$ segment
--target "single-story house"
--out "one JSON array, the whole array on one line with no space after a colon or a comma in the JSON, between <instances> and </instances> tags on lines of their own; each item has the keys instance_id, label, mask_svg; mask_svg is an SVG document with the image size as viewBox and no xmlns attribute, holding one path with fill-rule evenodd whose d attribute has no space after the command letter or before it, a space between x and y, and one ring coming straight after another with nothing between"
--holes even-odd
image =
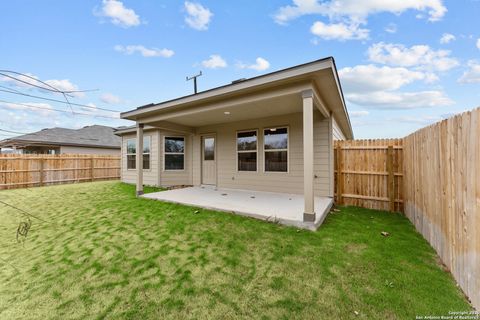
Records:
<instances>
[{"instance_id":1,"label":"single-story house","mask_svg":"<svg viewBox=\"0 0 480 320\"><path fill-rule=\"evenodd\" d=\"M0 142L0 149L13 149L15 153L32 154L82 154L105 155L120 155L121 143L121 138L115 134L115 128L99 125L93 125L77 129L58 128L60 127L42 129L40 131L2 140Z\"/></svg>"},{"instance_id":2,"label":"single-story house","mask_svg":"<svg viewBox=\"0 0 480 320\"><path fill-rule=\"evenodd\" d=\"M242 202L240 192L247 192L252 199L270 195L275 199L284 199L294 201L298 196L302 205L294 219L305 222L313 222L324 216L333 202L334 190L334 139L353 139L353 134L334 60L330 57L256 77L234 81L230 84L168 101L143 106L121 114L121 118L136 121L136 126L116 131L122 138L122 163L121 178L124 182L136 183L137 195L143 195L143 185L170 186L194 186L182 191L175 190L162 192L157 198L168 201L168 192L185 192L171 201L216 208L215 204L203 204L209 186L224 196L231 192ZM316 210L317 198L328 204ZM235 205L231 202L224 209L231 209ZM270 203L269 206L282 206L282 203ZM198 202L187 202L197 196Z\"/></svg>"}]
</instances>

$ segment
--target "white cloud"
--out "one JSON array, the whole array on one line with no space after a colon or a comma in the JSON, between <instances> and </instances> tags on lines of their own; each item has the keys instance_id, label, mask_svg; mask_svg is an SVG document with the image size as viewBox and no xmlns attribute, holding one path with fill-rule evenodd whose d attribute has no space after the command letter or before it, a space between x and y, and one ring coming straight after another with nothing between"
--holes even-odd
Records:
<instances>
[{"instance_id":1,"label":"white cloud","mask_svg":"<svg viewBox=\"0 0 480 320\"><path fill-rule=\"evenodd\" d=\"M60 91L77 91L79 90L78 86L74 84L67 79L60 80L54 79L47 80L43 81L44 83L35 80L35 79L39 80L39 77L30 73L25 73L25 75L10 74L13 78L11 78L4 76L0 79L0 81L6 82L13 86L20 88L36 89L41 90L41 88L37 88L34 86L39 86L47 89L48 90L54 90L54 88ZM86 93L82 92L73 92L68 94L78 97L84 97ZM14 78L19 79L20 81L13 79Z\"/></svg>"},{"instance_id":2,"label":"white cloud","mask_svg":"<svg viewBox=\"0 0 480 320\"><path fill-rule=\"evenodd\" d=\"M137 52L141 54L144 57L161 57L168 58L173 56L174 55L174 51L169 49L147 48L141 45L130 45L124 46L120 45L116 45L114 48L115 51L124 53L128 55L131 55Z\"/></svg>"},{"instance_id":3,"label":"white cloud","mask_svg":"<svg viewBox=\"0 0 480 320\"><path fill-rule=\"evenodd\" d=\"M397 15L402 13L407 10L415 10L427 13L430 21L436 21L441 19L445 14L447 10L441 0L365 0L361 1L357 0L333 0L320 2L319 0L293 0L293 5L288 5L280 8L274 16L275 21L280 24L284 24L303 15L314 14L326 16L334 19L347 18L352 21L365 21L368 16L376 13L389 12Z\"/></svg>"},{"instance_id":4,"label":"white cloud","mask_svg":"<svg viewBox=\"0 0 480 320\"><path fill-rule=\"evenodd\" d=\"M398 123L399 122L404 123L408 123L417 124L423 126L424 126L440 121L444 120L444 118L440 116L403 116L401 117L389 118L385 119L390 122Z\"/></svg>"},{"instance_id":5,"label":"white cloud","mask_svg":"<svg viewBox=\"0 0 480 320\"><path fill-rule=\"evenodd\" d=\"M353 118L355 118L367 116L369 115L369 111L363 110L359 111L350 111L348 112L350 117Z\"/></svg>"},{"instance_id":6,"label":"white cloud","mask_svg":"<svg viewBox=\"0 0 480 320\"><path fill-rule=\"evenodd\" d=\"M394 92L382 91L367 93L360 93L348 94L347 98L350 102L367 107L382 109L405 109L424 108L445 106L452 105L454 102L446 96L444 92L436 90L431 91L409 92Z\"/></svg>"},{"instance_id":7,"label":"white cloud","mask_svg":"<svg viewBox=\"0 0 480 320\"><path fill-rule=\"evenodd\" d=\"M446 50L433 50L427 45L415 45L409 48L399 44L390 44L381 42L372 45L367 52L370 61L394 66L411 67L418 67L425 70L436 71L446 71L459 65L459 63L457 59L450 57L450 51Z\"/></svg>"},{"instance_id":8,"label":"white cloud","mask_svg":"<svg viewBox=\"0 0 480 320\"><path fill-rule=\"evenodd\" d=\"M463 73L463 74L458 80L459 83L467 84L468 83L480 83L480 64L478 61L472 60L468 62L469 69Z\"/></svg>"},{"instance_id":9,"label":"white cloud","mask_svg":"<svg viewBox=\"0 0 480 320\"><path fill-rule=\"evenodd\" d=\"M419 80L425 80L426 76L424 73L416 71L412 71L402 67L390 67L384 66L380 67L373 65L358 65L354 67L347 67L339 70L339 74L345 93L358 93L371 92L385 90L396 90L403 86Z\"/></svg>"},{"instance_id":10,"label":"white cloud","mask_svg":"<svg viewBox=\"0 0 480 320\"><path fill-rule=\"evenodd\" d=\"M219 68L223 68L227 67L227 63L220 55L214 54L215 55L210 55L209 59L202 61L201 64L206 68L215 69Z\"/></svg>"},{"instance_id":11,"label":"white cloud","mask_svg":"<svg viewBox=\"0 0 480 320\"><path fill-rule=\"evenodd\" d=\"M105 103L110 104L117 104L121 103L121 99L117 96L114 95L110 93L105 93L100 96L100 100Z\"/></svg>"},{"instance_id":12,"label":"white cloud","mask_svg":"<svg viewBox=\"0 0 480 320\"><path fill-rule=\"evenodd\" d=\"M316 21L310 28L311 33L321 38L328 40L336 39L337 40L360 40L367 39L369 35L369 29L364 29L359 27L359 24L351 23L350 24L340 23L326 24L320 21Z\"/></svg>"},{"instance_id":13,"label":"white cloud","mask_svg":"<svg viewBox=\"0 0 480 320\"><path fill-rule=\"evenodd\" d=\"M396 33L397 31L397 25L394 23L390 23L384 30L389 33Z\"/></svg>"},{"instance_id":14,"label":"white cloud","mask_svg":"<svg viewBox=\"0 0 480 320\"><path fill-rule=\"evenodd\" d=\"M444 92L437 90L413 92L400 92L398 90L407 85L417 81L430 82L433 75L423 72L411 70L403 67L395 67L368 65L360 65L353 67L347 67L339 70L339 75L343 85L346 99L350 102L365 107L381 109L403 109L442 106L449 105L454 102L446 96Z\"/></svg>"},{"instance_id":15,"label":"white cloud","mask_svg":"<svg viewBox=\"0 0 480 320\"><path fill-rule=\"evenodd\" d=\"M67 79L59 80L53 79L51 80L47 80L44 82L60 91L77 91L79 90L78 86L70 82L71 81ZM86 93L80 92L74 92L70 94L77 97L84 97Z\"/></svg>"},{"instance_id":16,"label":"white cloud","mask_svg":"<svg viewBox=\"0 0 480 320\"><path fill-rule=\"evenodd\" d=\"M0 106L4 108L4 109L17 110L22 110L27 111L33 114L44 116L49 116L52 114L53 110L52 106L47 103L40 103L31 102L27 103L18 104L14 103L0 103Z\"/></svg>"},{"instance_id":17,"label":"white cloud","mask_svg":"<svg viewBox=\"0 0 480 320\"><path fill-rule=\"evenodd\" d=\"M478 40L477 38L476 46L480 51L480 37Z\"/></svg>"},{"instance_id":18,"label":"white cloud","mask_svg":"<svg viewBox=\"0 0 480 320\"><path fill-rule=\"evenodd\" d=\"M444 33L440 39L440 43L443 44L447 44L451 42L452 41L456 40L456 37L452 34L448 33Z\"/></svg>"},{"instance_id":19,"label":"white cloud","mask_svg":"<svg viewBox=\"0 0 480 320\"><path fill-rule=\"evenodd\" d=\"M33 80L38 78L38 77L30 73L25 73L25 75L23 75L11 74L12 78L6 76L1 76L0 81L6 82L17 87L26 88L32 88L31 84L38 85L43 85L37 81ZM14 79L13 78L17 78L18 79L22 81L18 81Z\"/></svg>"},{"instance_id":20,"label":"white cloud","mask_svg":"<svg viewBox=\"0 0 480 320\"><path fill-rule=\"evenodd\" d=\"M212 17L213 17L213 13L209 9L204 7L200 3L196 3L187 1L183 4L187 13L187 16L185 16L185 22L192 28L198 30L207 30Z\"/></svg>"},{"instance_id":21,"label":"white cloud","mask_svg":"<svg viewBox=\"0 0 480 320\"><path fill-rule=\"evenodd\" d=\"M250 69L258 71L263 71L269 68L270 67L270 63L265 59L261 57L258 57L255 64L247 64L239 63L238 66L239 68L244 69Z\"/></svg>"},{"instance_id":22,"label":"white cloud","mask_svg":"<svg viewBox=\"0 0 480 320\"><path fill-rule=\"evenodd\" d=\"M133 9L126 8L121 1L113 0L103 0L102 3L101 11L96 13L97 15L102 16L109 18L112 23L126 28L139 25L140 23L140 18Z\"/></svg>"}]
</instances>

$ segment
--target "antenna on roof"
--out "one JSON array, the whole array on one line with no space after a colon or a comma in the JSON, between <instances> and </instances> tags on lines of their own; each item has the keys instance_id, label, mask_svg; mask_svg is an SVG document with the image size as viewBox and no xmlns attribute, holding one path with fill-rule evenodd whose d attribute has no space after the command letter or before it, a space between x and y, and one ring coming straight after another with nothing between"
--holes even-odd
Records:
<instances>
[{"instance_id":1,"label":"antenna on roof","mask_svg":"<svg viewBox=\"0 0 480 320\"><path fill-rule=\"evenodd\" d=\"M197 92L197 77L202 76L202 71L200 71L199 74L189 77L187 75L186 80L187 81L189 81L193 79L194 83L194 94L198 93Z\"/></svg>"}]
</instances>

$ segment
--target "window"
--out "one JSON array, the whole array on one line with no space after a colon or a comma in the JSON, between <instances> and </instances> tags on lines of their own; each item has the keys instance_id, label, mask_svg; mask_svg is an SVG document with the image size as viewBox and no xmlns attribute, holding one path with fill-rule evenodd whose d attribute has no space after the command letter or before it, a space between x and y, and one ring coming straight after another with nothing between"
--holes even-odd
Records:
<instances>
[{"instance_id":1,"label":"window","mask_svg":"<svg viewBox=\"0 0 480 320\"><path fill-rule=\"evenodd\" d=\"M184 137L165 137L164 142L164 170L184 170L185 143Z\"/></svg>"},{"instance_id":2,"label":"window","mask_svg":"<svg viewBox=\"0 0 480 320\"><path fill-rule=\"evenodd\" d=\"M237 167L238 171L257 171L257 131L247 131L243 132L237 132Z\"/></svg>"},{"instance_id":3,"label":"window","mask_svg":"<svg viewBox=\"0 0 480 320\"><path fill-rule=\"evenodd\" d=\"M130 139L128 140L127 141L127 169L136 169L136 139ZM150 169L150 136L144 136L143 143L143 169L147 170Z\"/></svg>"},{"instance_id":4,"label":"window","mask_svg":"<svg viewBox=\"0 0 480 320\"><path fill-rule=\"evenodd\" d=\"M211 137L213 138L204 138L204 160L207 161L211 161L215 160L215 138Z\"/></svg>"},{"instance_id":5,"label":"window","mask_svg":"<svg viewBox=\"0 0 480 320\"><path fill-rule=\"evenodd\" d=\"M265 172L288 172L288 128L283 128L270 128L264 130L264 143L265 165Z\"/></svg>"}]
</instances>

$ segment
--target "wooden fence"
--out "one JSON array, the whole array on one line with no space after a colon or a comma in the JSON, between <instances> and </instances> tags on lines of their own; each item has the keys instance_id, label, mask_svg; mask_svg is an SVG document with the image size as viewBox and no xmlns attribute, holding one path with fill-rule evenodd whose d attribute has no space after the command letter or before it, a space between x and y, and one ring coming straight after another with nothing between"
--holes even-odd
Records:
<instances>
[{"instance_id":1,"label":"wooden fence","mask_svg":"<svg viewBox=\"0 0 480 320\"><path fill-rule=\"evenodd\" d=\"M476 308L480 311L480 109L476 109L422 129L404 138L404 189L405 213L419 231L437 252L444 263L451 271L460 286L469 297Z\"/></svg>"},{"instance_id":2,"label":"wooden fence","mask_svg":"<svg viewBox=\"0 0 480 320\"><path fill-rule=\"evenodd\" d=\"M5 189L24 188L29 187L90 181L116 179L120 178L120 156L78 155L65 154L63 155L0 155L0 190Z\"/></svg>"},{"instance_id":3,"label":"wooden fence","mask_svg":"<svg viewBox=\"0 0 480 320\"><path fill-rule=\"evenodd\" d=\"M403 139L379 139L375 140L335 141L335 169L336 203L342 205L350 205L363 207L367 208L403 212Z\"/></svg>"}]
</instances>

